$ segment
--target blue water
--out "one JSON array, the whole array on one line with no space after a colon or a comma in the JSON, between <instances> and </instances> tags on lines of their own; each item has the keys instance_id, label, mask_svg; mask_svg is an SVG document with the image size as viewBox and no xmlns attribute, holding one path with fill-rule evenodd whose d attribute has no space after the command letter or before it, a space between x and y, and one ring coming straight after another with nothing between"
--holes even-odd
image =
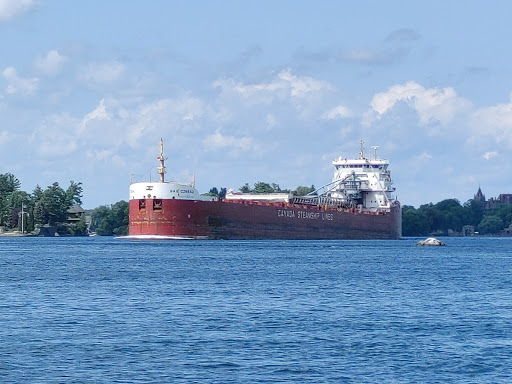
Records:
<instances>
[{"instance_id":1,"label":"blue water","mask_svg":"<svg viewBox=\"0 0 512 384\"><path fill-rule=\"evenodd\" d=\"M211 241L145 242L96 237L86 238L0 238L0 383L326 383L510 383L512 379L512 238L447 238L448 247L422 248L413 246L417 238L394 241Z\"/></svg>"}]
</instances>

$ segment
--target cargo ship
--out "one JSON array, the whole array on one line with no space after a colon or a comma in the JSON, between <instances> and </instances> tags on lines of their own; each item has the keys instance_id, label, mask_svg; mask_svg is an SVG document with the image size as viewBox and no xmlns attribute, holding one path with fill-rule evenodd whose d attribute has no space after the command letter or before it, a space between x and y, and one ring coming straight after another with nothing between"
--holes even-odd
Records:
<instances>
[{"instance_id":1,"label":"cargo ship","mask_svg":"<svg viewBox=\"0 0 512 384\"><path fill-rule=\"evenodd\" d=\"M359 158L351 159L339 157L333 161L334 175L330 182L304 196L295 196L291 193L272 193L266 194L242 193L229 189L224 197L200 195L195 186L195 181L188 183L165 180L165 160L162 139L160 147L158 174L160 180L145 182L130 182L129 193L129 238L150 239L399 239L401 235L401 209L399 201L393 195L395 191L391 178L388 160L378 159L376 146L371 160L365 157L362 140Z\"/></svg>"}]
</instances>

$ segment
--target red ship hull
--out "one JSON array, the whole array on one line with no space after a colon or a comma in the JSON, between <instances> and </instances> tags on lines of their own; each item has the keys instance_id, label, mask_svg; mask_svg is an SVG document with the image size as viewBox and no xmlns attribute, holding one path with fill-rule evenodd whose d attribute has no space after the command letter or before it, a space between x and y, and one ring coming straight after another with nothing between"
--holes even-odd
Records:
<instances>
[{"instance_id":1,"label":"red ship hull","mask_svg":"<svg viewBox=\"0 0 512 384\"><path fill-rule=\"evenodd\" d=\"M233 239L399 239L401 235L401 209L398 203L394 204L389 212L374 213L366 211L336 209L279 203L262 203L247 201L209 201L170 199L161 199L156 205L148 198L142 208L136 199L130 201L129 236L162 236L176 238Z\"/></svg>"}]
</instances>

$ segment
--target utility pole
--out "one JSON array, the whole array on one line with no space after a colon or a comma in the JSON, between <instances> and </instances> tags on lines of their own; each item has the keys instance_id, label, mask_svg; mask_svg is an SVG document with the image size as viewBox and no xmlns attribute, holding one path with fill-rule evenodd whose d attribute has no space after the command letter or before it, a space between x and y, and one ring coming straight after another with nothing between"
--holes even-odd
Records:
<instances>
[{"instance_id":1,"label":"utility pole","mask_svg":"<svg viewBox=\"0 0 512 384\"><path fill-rule=\"evenodd\" d=\"M22 204L21 207L21 232L23 235L24 231L24 210L25 206L23 202Z\"/></svg>"}]
</instances>

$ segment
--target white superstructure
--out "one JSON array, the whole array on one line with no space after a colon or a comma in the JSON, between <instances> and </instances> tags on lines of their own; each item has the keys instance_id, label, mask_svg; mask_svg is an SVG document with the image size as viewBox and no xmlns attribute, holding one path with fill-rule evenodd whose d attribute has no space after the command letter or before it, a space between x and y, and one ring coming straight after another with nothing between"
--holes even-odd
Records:
<instances>
[{"instance_id":1,"label":"white superstructure","mask_svg":"<svg viewBox=\"0 0 512 384\"><path fill-rule=\"evenodd\" d=\"M212 200L217 198L210 196L201 196L191 182L191 184L175 182L138 182L130 184L130 200L143 199L169 199L192 200Z\"/></svg>"},{"instance_id":2,"label":"white superstructure","mask_svg":"<svg viewBox=\"0 0 512 384\"><path fill-rule=\"evenodd\" d=\"M339 199L347 203L358 205L371 210L382 209L390 209L392 198L392 193L395 189L392 185L390 170L388 171L389 161L379 159L377 155L377 147L374 147L374 159L364 158L363 142L361 141L360 159L348 159L340 157L332 162L335 168L333 179L329 187L329 194L332 198Z\"/></svg>"},{"instance_id":3,"label":"white superstructure","mask_svg":"<svg viewBox=\"0 0 512 384\"><path fill-rule=\"evenodd\" d=\"M305 196L299 197L295 197L292 201L302 204L309 204L332 207L358 208L374 212L379 211L389 211L393 202L392 193L395 189L392 184L388 160L380 160L377 156L377 147L374 147L374 159L368 159L364 157L363 142L361 141L360 159L348 159L340 157L332 162L335 168L332 181Z\"/></svg>"},{"instance_id":4,"label":"white superstructure","mask_svg":"<svg viewBox=\"0 0 512 384\"><path fill-rule=\"evenodd\" d=\"M196 200L208 201L217 199L216 197L200 195L195 186L195 182L189 183L184 183L172 181L170 182L166 182L164 176L166 172L165 169L165 162L166 158L163 153L163 141L161 138L160 143L160 155L156 158L160 162L160 166L158 169L158 173L160 176L160 182L140 182L134 183L130 182L129 199L132 200L155 199L157 200L162 199Z\"/></svg>"}]
</instances>

